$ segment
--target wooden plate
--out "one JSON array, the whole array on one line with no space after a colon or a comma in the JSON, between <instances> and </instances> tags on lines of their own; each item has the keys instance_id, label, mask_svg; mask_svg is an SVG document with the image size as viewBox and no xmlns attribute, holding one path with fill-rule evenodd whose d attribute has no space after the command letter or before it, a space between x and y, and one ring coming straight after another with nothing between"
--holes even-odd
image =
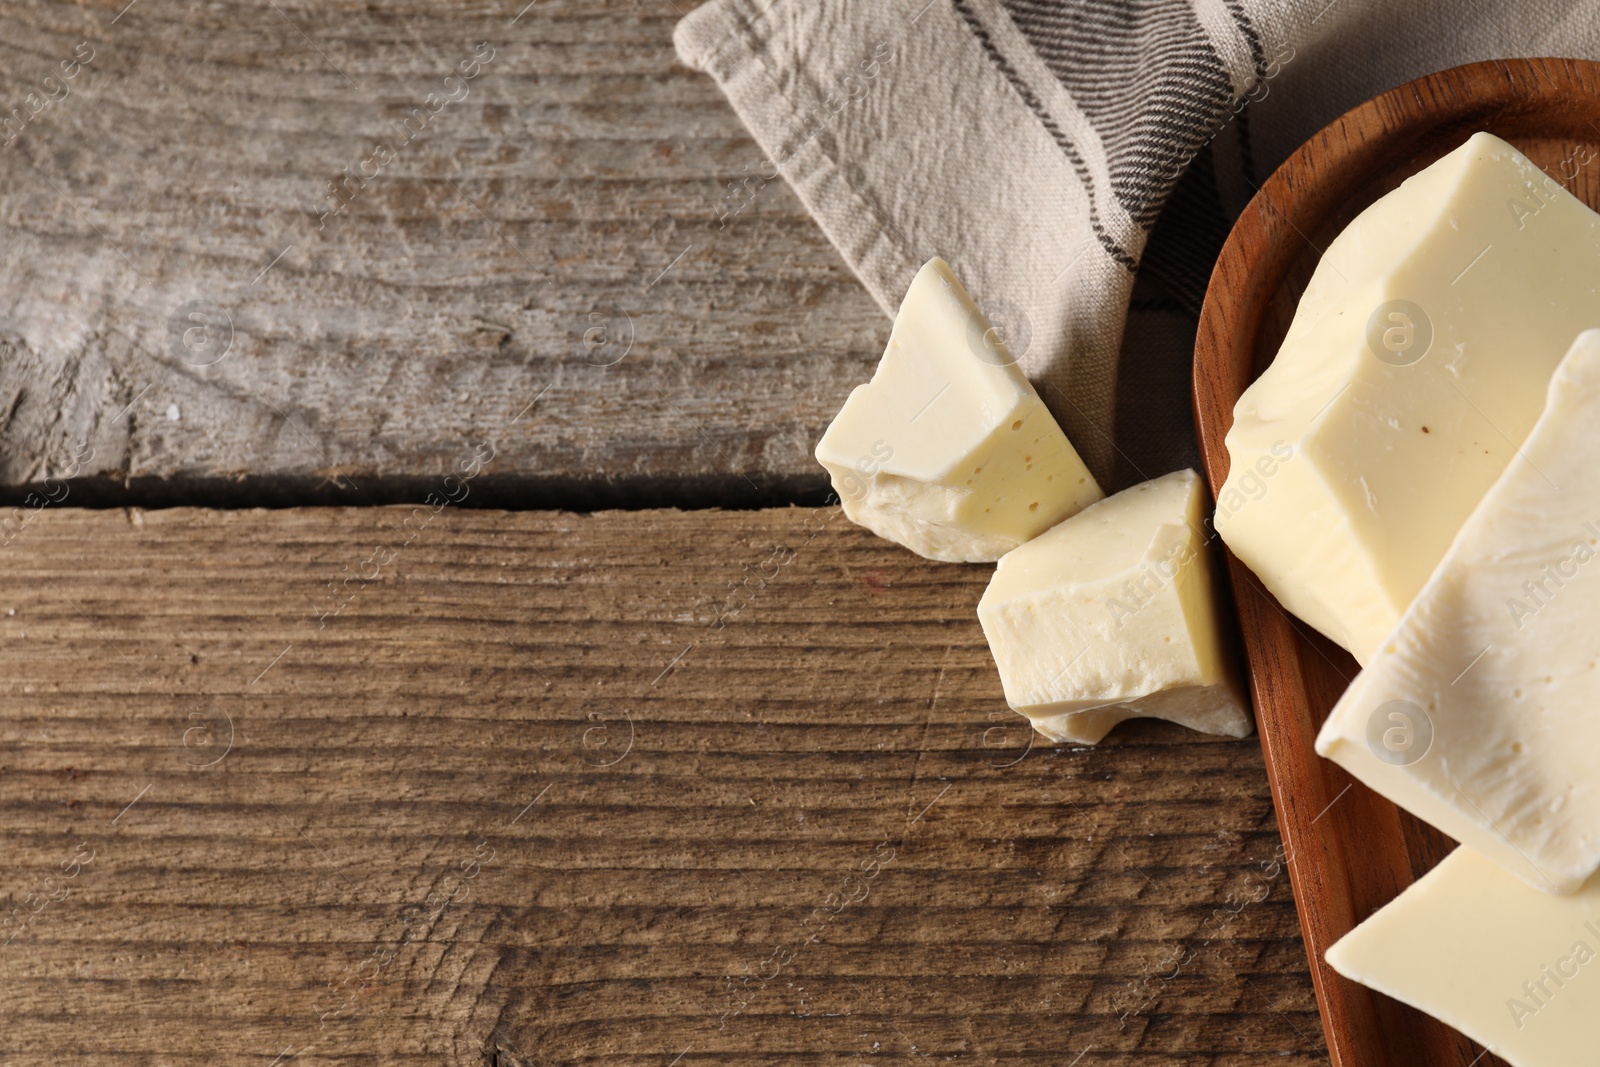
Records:
<instances>
[{"instance_id":1,"label":"wooden plate","mask_svg":"<svg viewBox=\"0 0 1600 1067\"><path fill-rule=\"evenodd\" d=\"M1588 205L1600 209L1600 64L1577 60L1533 59L1475 63L1415 80L1354 109L1310 139L1263 184L1234 227L1211 278L1199 326L1194 366L1194 401L1201 447L1214 493L1230 468L1224 440L1240 392L1271 362L1320 253L1349 221L1372 202L1482 129L1508 140ZM1351 656L1287 614L1230 552L1228 560L1264 752L1332 1063L1340 1067L1481 1067L1502 1062L1442 1023L1340 977L1323 962L1324 949L1447 855L1454 842L1372 792L1313 751L1319 726L1358 669Z\"/></svg>"}]
</instances>

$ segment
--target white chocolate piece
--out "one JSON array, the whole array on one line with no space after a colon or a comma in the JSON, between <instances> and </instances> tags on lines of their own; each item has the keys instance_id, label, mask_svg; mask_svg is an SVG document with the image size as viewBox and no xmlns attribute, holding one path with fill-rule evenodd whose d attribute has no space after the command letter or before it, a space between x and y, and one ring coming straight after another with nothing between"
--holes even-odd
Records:
<instances>
[{"instance_id":1,"label":"white chocolate piece","mask_svg":"<svg viewBox=\"0 0 1600 1067\"><path fill-rule=\"evenodd\" d=\"M1377 650L1448 547L1455 532L1510 460L1540 412L1550 375L1576 334L1600 323L1600 218L1503 140L1481 132L1368 208L1333 241L1322 256L1273 364L1240 396L1227 440L1231 472L1217 496L1216 530L1288 610L1352 652L1363 664Z\"/></svg>"},{"instance_id":2,"label":"white chocolate piece","mask_svg":"<svg viewBox=\"0 0 1600 1067\"><path fill-rule=\"evenodd\" d=\"M1316 749L1392 801L1546 892L1574 892L1600 865L1600 563L1593 563L1600 541L1600 329L1581 334L1549 383L1545 409L1514 460L1477 506L1393 633L1336 705L1319 734Z\"/></svg>"},{"instance_id":3,"label":"white chocolate piece","mask_svg":"<svg viewBox=\"0 0 1600 1067\"><path fill-rule=\"evenodd\" d=\"M1204 495L1198 475L1185 469L1139 485L1091 506L1003 557L978 607L978 616L999 669L1008 705L1028 717L1040 733L1056 742L1096 743L1117 723L1132 717L1160 717L1208 733L1239 737L1249 734L1253 723L1221 646L1213 576L1202 530Z\"/></svg>"},{"instance_id":4,"label":"white chocolate piece","mask_svg":"<svg viewBox=\"0 0 1600 1067\"><path fill-rule=\"evenodd\" d=\"M929 559L952 561L992 561L1104 495L998 335L945 263L936 257L919 270L902 303L883 356L871 381L855 388L816 447L816 458L828 471L847 518Z\"/></svg>"},{"instance_id":5,"label":"white chocolate piece","mask_svg":"<svg viewBox=\"0 0 1600 1067\"><path fill-rule=\"evenodd\" d=\"M1595 1062L1595 1019L1600 1017L1600 884L1590 883L1575 895L1562 897L1540 892L1464 846L1327 950L1326 961L1341 975L1418 1008L1457 1029L1514 1067L1564 1067Z\"/></svg>"}]
</instances>

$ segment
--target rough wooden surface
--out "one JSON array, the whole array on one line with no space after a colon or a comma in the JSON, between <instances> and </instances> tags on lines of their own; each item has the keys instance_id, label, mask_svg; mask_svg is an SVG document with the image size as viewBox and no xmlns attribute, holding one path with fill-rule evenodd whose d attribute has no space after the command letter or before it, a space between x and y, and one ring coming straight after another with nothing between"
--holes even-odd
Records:
<instances>
[{"instance_id":1,"label":"rough wooden surface","mask_svg":"<svg viewBox=\"0 0 1600 1067\"><path fill-rule=\"evenodd\" d=\"M18 0L0 12L0 161L0 278L0 490L74 467L105 500L126 483L132 502L400 501L451 464L466 442L499 433L504 461L484 493L520 504L546 499L619 502L656 486L671 501L795 500L825 484L808 451L849 390L874 366L889 324L784 184L772 183L725 221L730 184L761 156L712 81L677 64L669 35L689 0L398 0L394 2ZM348 169L378 176L346 185L348 206L324 219L331 182ZM500 432L539 395L544 399L508 432ZM373 155L380 139L396 149L392 162ZM477 76L447 83L465 62Z\"/></svg>"},{"instance_id":2,"label":"rough wooden surface","mask_svg":"<svg viewBox=\"0 0 1600 1067\"><path fill-rule=\"evenodd\" d=\"M1370 203L1483 129L1506 139L1589 206L1600 208L1600 126L1600 64L1578 60L1501 60L1468 65L1418 79L1356 108L1305 143L1262 187L1230 234L1209 288L1195 353L1197 423L1214 491L1228 473L1227 435L1236 400L1275 355L1321 251ZM1359 668L1352 657L1289 616L1244 565L1229 559L1268 767L1288 845L1300 859L1292 870L1332 1060L1339 1067L1488 1067L1502 1062L1448 1026L1339 976L1323 959L1326 948L1434 866L1455 844L1315 753L1314 742L1322 723Z\"/></svg>"},{"instance_id":3,"label":"rough wooden surface","mask_svg":"<svg viewBox=\"0 0 1600 1067\"><path fill-rule=\"evenodd\" d=\"M52 475L77 477L66 500L370 502L444 494L465 504L661 499L727 503L807 494L822 484L809 446L879 353L888 324L784 185L770 184L724 224L730 182L761 157L711 81L675 64L669 33L690 0L209 3L20 1L0 9L0 190L0 496L31 503L0 515L0 900L0 979L7 996L0 1060L9 1064L355 1063L669 1065L918 1062L1236 1065L1320 1063L1320 1038L1256 743L1206 741L1158 723L1124 726L1100 749L1036 749L1006 707L973 614L986 569L928 565L819 511L575 514L405 510L81 512L61 507ZM329 218L328 182L365 161L432 92L458 95ZM445 479L485 440L496 455L467 493ZM478 58L470 83L444 81Z\"/></svg>"},{"instance_id":4,"label":"rough wooden surface","mask_svg":"<svg viewBox=\"0 0 1600 1067\"><path fill-rule=\"evenodd\" d=\"M123 512L43 508L0 549L0 835L5 841L0 1061L21 1064L379 1063L649 1065L956 1062L990 1064L1311 1065L1326 1062L1257 742L1206 740L1164 723L1126 724L1097 749L1036 747L1005 704L973 611L988 568L929 564L850 526L833 511L544 513L411 509Z\"/></svg>"}]
</instances>

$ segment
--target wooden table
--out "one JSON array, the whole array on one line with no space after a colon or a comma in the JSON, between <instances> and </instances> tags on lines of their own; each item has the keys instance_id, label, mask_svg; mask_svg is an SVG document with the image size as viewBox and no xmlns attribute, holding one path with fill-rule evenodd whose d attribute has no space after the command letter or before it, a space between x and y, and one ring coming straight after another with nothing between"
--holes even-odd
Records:
<instances>
[{"instance_id":1,"label":"wooden table","mask_svg":"<svg viewBox=\"0 0 1600 1067\"><path fill-rule=\"evenodd\" d=\"M1096 748L1047 747L1007 708L973 612L988 569L927 563L850 525L831 507L750 507L822 496L808 448L850 387L871 371L888 324L787 190L776 184L720 229L721 184L760 155L712 84L673 61L673 3L305 4L19 3L1 12L5 106L29 116L0 155L7 307L0 328L0 478L19 510L0 518L0 816L3 826L0 1062L8 1064L417 1063L458 1065L895 1063L1301 1065L1325 1058L1258 746L1135 722ZM427 97L461 90L344 208L318 222L318 192ZM83 46L66 92L31 115L26 95ZM468 84L443 81L486 40L494 52ZM245 510L252 503L364 505Z\"/></svg>"}]
</instances>

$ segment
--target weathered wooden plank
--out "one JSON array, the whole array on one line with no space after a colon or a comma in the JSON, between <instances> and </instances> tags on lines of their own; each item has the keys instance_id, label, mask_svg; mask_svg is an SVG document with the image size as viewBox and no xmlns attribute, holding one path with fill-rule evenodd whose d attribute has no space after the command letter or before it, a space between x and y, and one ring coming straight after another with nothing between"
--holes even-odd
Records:
<instances>
[{"instance_id":1,"label":"weathered wooden plank","mask_svg":"<svg viewBox=\"0 0 1600 1067\"><path fill-rule=\"evenodd\" d=\"M888 323L785 185L774 182L726 219L727 184L761 157L712 81L677 64L669 36L682 7L673 0L387 2L182 4L21 0L0 10L0 278L0 488L72 470L91 480L78 499L217 502L410 500L423 480L445 474L474 442L493 438L501 454L480 492L504 501L762 500L820 492L824 480L808 451L851 387L871 373Z\"/></svg>"},{"instance_id":2,"label":"weathered wooden plank","mask_svg":"<svg viewBox=\"0 0 1600 1067\"><path fill-rule=\"evenodd\" d=\"M1257 744L1207 740L1162 723L1129 723L1099 748L1029 748L1021 720L1007 710L973 611L988 568L930 564L853 528L833 511L558 513L388 509L89 511L50 507L14 529L0 556L0 836L9 848L0 879L0 978L8 997L0 1056L8 1064L384 1063L653 1065L905 1062L1187 1064L1320 1064L1320 1034Z\"/></svg>"}]
</instances>

